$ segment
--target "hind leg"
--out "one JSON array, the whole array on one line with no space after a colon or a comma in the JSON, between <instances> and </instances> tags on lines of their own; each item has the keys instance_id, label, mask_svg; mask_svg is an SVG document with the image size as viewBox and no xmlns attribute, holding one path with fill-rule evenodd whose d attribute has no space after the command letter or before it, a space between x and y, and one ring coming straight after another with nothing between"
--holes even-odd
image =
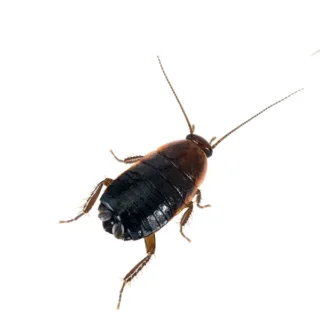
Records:
<instances>
[{"instance_id":1,"label":"hind leg","mask_svg":"<svg viewBox=\"0 0 320 320\"><path fill-rule=\"evenodd\" d=\"M107 187L111 184L113 180L109 178L106 178L106 179L100 182L95 188L87 200L80 214L75 217L75 218L68 220L60 220L59 223L69 223L77 220L81 217L89 212L96 201L102 189L103 185L104 185Z\"/></svg>"},{"instance_id":2,"label":"hind leg","mask_svg":"<svg viewBox=\"0 0 320 320\"><path fill-rule=\"evenodd\" d=\"M123 282L122 286L120 290L117 308L119 310L123 291L127 283L131 281L145 266L150 260L152 256L155 252L156 244L155 236L156 235L152 234L145 238L144 237L146 247L147 255L144 259L143 259L133 268L129 271L123 280Z\"/></svg>"}]
</instances>

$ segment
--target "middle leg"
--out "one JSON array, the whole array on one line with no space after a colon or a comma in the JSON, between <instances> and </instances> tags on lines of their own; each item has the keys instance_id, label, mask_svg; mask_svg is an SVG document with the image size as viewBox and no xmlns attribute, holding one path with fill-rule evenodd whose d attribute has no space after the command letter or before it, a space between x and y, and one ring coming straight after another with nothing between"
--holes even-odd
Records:
<instances>
[{"instance_id":1,"label":"middle leg","mask_svg":"<svg viewBox=\"0 0 320 320\"><path fill-rule=\"evenodd\" d=\"M140 155L138 156L134 156L123 159L118 158L111 149L110 151L114 158L118 161L126 164L130 164L134 163L138 161L142 158L144 157Z\"/></svg>"},{"instance_id":2,"label":"middle leg","mask_svg":"<svg viewBox=\"0 0 320 320\"><path fill-rule=\"evenodd\" d=\"M191 201L187 206L188 209L185 211L180 221L180 232L183 237L188 241L191 242L191 241L185 234L184 235L183 228L188 221L192 213L193 209L193 202Z\"/></svg>"}]
</instances>

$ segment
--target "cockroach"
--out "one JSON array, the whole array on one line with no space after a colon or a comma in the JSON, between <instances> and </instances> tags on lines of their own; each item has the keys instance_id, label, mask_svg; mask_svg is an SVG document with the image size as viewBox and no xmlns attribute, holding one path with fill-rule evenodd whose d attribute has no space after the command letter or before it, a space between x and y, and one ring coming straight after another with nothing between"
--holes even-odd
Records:
<instances>
[{"instance_id":1,"label":"cockroach","mask_svg":"<svg viewBox=\"0 0 320 320\"><path fill-rule=\"evenodd\" d=\"M163 227L174 217L182 211L186 209L180 221L180 233L186 240L191 241L183 232L183 228L192 214L194 206L193 199L199 208L205 208L211 205L201 205L201 192L199 188L205 178L207 167L207 158L211 157L213 150L230 135L255 118L269 109L302 90L303 88L296 91L267 107L236 127L214 143L215 137L208 141L202 137L194 134L195 126L191 124L183 107L165 72L159 57L158 59L161 69L181 109L189 128L189 133L184 140L171 142L144 156L136 156L120 159L110 150L114 158L118 161L132 166L114 179L107 178L98 183L83 207L82 212L71 220L60 221L60 223L68 223L77 220L89 212L101 193L103 186L107 187L100 198L99 212L98 216L102 222L104 230L118 239L127 241L144 239L146 248L146 256L125 275L119 295L117 307L119 309L124 288L147 264L155 252L156 246L155 233Z\"/></svg>"}]
</instances>

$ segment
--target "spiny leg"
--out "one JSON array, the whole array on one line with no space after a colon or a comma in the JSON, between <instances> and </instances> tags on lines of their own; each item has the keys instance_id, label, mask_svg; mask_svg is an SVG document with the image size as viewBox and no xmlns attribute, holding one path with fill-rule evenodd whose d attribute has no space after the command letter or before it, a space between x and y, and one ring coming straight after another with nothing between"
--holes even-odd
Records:
<instances>
[{"instance_id":1,"label":"spiny leg","mask_svg":"<svg viewBox=\"0 0 320 320\"><path fill-rule=\"evenodd\" d=\"M68 220L60 220L59 223L69 223L77 220L81 217L89 212L96 201L102 189L103 185L104 185L107 187L111 184L113 180L109 178L106 178L106 179L100 182L95 188L87 200L80 214L75 217L75 218Z\"/></svg>"},{"instance_id":2,"label":"spiny leg","mask_svg":"<svg viewBox=\"0 0 320 320\"><path fill-rule=\"evenodd\" d=\"M154 253L155 253L156 243L155 236L156 235L152 234L145 238L144 237L146 248L147 256L143 259L133 268L127 274L123 280L123 282L122 286L120 290L117 308L118 310L120 307L120 305L123 291L127 283L131 281L143 268L149 261Z\"/></svg>"},{"instance_id":3,"label":"spiny leg","mask_svg":"<svg viewBox=\"0 0 320 320\"><path fill-rule=\"evenodd\" d=\"M191 240L184 234L183 229L183 228L188 221L192 213L193 209L193 202L191 201L186 207L188 208L183 215L182 219L180 221L180 232L183 237L188 241L191 242ZM196 195L196 203L198 207L203 209L204 208L212 206L210 205L205 205L203 206L200 204L201 200L201 192L198 188Z\"/></svg>"},{"instance_id":4,"label":"spiny leg","mask_svg":"<svg viewBox=\"0 0 320 320\"><path fill-rule=\"evenodd\" d=\"M184 234L183 229L183 228L189 219L192 213L193 209L193 202L191 201L187 206L188 209L185 211L180 221L180 232L183 237L188 241L191 242L191 240Z\"/></svg>"},{"instance_id":5,"label":"spiny leg","mask_svg":"<svg viewBox=\"0 0 320 320\"><path fill-rule=\"evenodd\" d=\"M196 203L198 207L202 209L204 208L211 207L211 205L210 204L206 205L202 205L200 204L201 200L201 192L198 188L198 190L196 194Z\"/></svg>"},{"instance_id":6,"label":"spiny leg","mask_svg":"<svg viewBox=\"0 0 320 320\"><path fill-rule=\"evenodd\" d=\"M116 156L112 150L110 150L110 151L114 158L118 161L126 164L130 164L134 163L138 161L142 158L144 157L140 155L138 156L129 157L124 159L120 159Z\"/></svg>"}]
</instances>

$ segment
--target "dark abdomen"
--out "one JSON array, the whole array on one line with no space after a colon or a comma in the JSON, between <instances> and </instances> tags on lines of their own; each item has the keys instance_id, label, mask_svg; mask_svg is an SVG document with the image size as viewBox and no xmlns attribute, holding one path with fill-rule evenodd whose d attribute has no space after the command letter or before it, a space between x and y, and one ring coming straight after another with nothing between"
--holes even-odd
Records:
<instances>
[{"instance_id":1,"label":"dark abdomen","mask_svg":"<svg viewBox=\"0 0 320 320\"><path fill-rule=\"evenodd\" d=\"M109 186L100 199L103 204L112 208L116 215L120 217L125 229L125 240L137 240L157 231L162 227L178 212L183 209L186 204L191 201L204 177L207 165L205 153L196 145L192 142L187 140L182 140L171 143L160 148L156 151L146 156L138 163L134 165L122 174ZM111 233L111 228L104 223L105 230Z\"/></svg>"}]
</instances>

